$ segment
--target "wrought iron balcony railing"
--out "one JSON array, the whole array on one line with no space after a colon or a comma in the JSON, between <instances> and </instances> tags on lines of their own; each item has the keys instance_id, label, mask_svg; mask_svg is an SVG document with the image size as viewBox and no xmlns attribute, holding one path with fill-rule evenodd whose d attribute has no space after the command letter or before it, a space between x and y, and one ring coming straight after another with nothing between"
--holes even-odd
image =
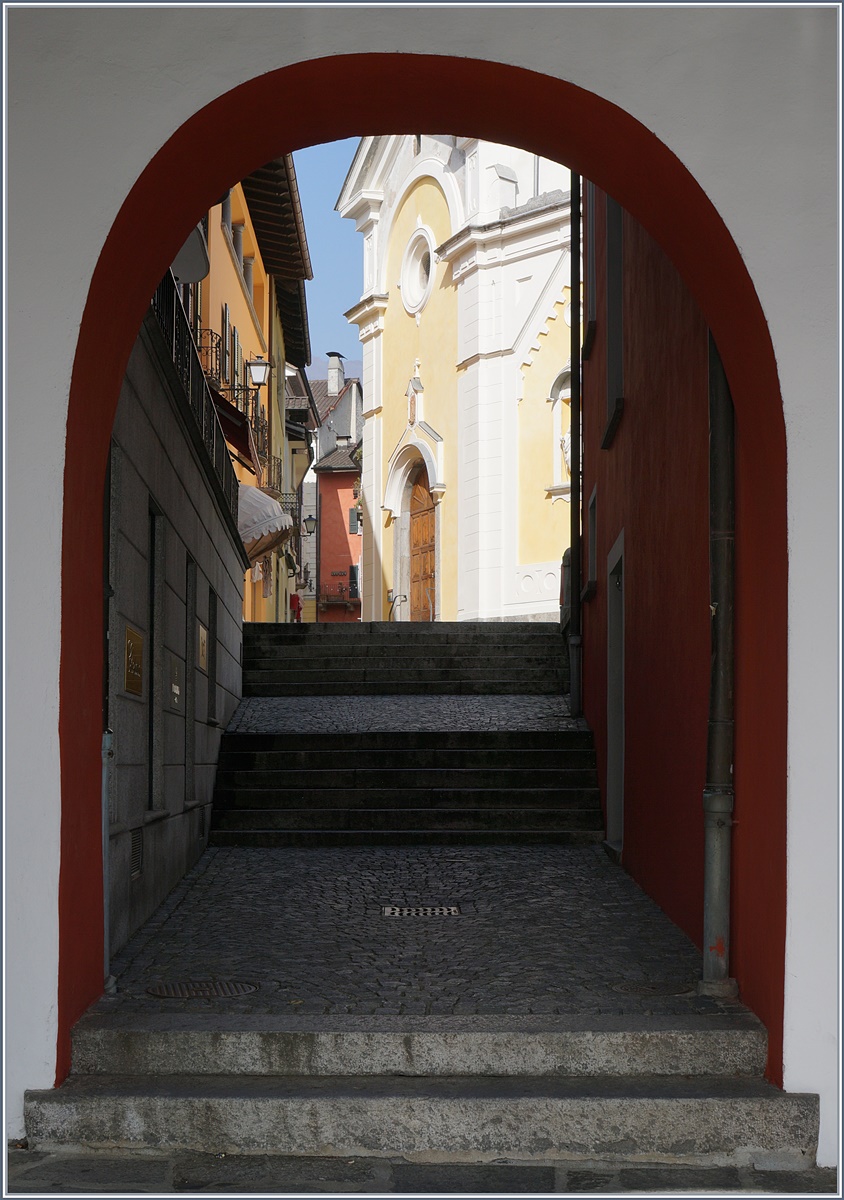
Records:
<instances>
[{"instance_id":1,"label":"wrought iron balcony railing","mask_svg":"<svg viewBox=\"0 0 844 1200\"><path fill-rule=\"evenodd\" d=\"M269 449L269 430L268 421L260 404L256 401L255 407L256 411L251 421L252 428L257 450L260 458L266 461L268 457Z\"/></svg>"},{"instance_id":2,"label":"wrought iron balcony railing","mask_svg":"<svg viewBox=\"0 0 844 1200\"><path fill-rule=\"evenodd\" d=\"M234 384L221 389L221 394L253 423L255 418L256 408L260 409L259 389L244 385Z\"/></svg>"},{"instance_id":3,"label":"wrought iron balcony railing","mask_svg":"<svg viewBox=\"0 0 844 1200\"><path fill-rule=\"evenodd\" d=\"M206 382L205 371L177 290L172 273L168 271L160 283L153 297L151 307L165 340L190 409L210 460L223 491L228 507L236 523L238 508L238 485L217 413Z\"/></svg>"},{"instance_id":4,"label":"wrought iron balcony railing","mask_svg":"<svg viewBox=\"0 0 844 1200\"><path fill-rule=\"evenodd\" d=\"M221 386L222 376L222 336L214 331L201 327L196 332L197 347L204 372L207 377L218 390Z\"/></svg>"},{"instance_id":5,"label":"wrought iron balcony railing","mask_svg":"<svg viewBox=\"0 0 844 1200\"><path fill-rule=\"evenodd\" d=\"M350 604L361 603L357 587L346 583L320 583L319 600L320 604Z\"/></svg>"}]
</instances>

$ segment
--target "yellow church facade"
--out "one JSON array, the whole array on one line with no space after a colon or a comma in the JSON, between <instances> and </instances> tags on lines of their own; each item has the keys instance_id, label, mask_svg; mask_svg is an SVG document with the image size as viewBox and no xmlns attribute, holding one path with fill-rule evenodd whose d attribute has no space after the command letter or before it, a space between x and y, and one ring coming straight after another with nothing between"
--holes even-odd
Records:
<instances>
[{"instance_id":1,"label":"yellow church facade","mask_svg":"<svg viewBox=\"0 0 844 1200\"><path fill-rule=\"evenodd\" d=\"M466 138L409 135L362 138L336 207L355 222L363 241L363 295L346 317L358 326L363 350L364 421L362 495L364 521L362 619L431 621L558 619L561 558L570 541L569 475L566 461L570 343L569 176L566 168L517 149Z\"/></svg>"}]
</instances>

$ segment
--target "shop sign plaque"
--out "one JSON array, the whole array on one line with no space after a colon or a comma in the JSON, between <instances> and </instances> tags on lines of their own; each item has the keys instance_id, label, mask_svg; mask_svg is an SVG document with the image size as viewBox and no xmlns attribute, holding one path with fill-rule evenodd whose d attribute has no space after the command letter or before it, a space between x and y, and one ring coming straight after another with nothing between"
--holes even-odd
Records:
<instances>
[{"instance_id":1,"label":"shop sign plaque","mask_svg":"<svg viewBox=\"0 0 844 1200\"><path fill-rule=\"evenodd\" d=\"M142 634L126 625L125 634L124 690L134 695L143 696L143 649L144 639Z\"/></svg>"}]
</instances>

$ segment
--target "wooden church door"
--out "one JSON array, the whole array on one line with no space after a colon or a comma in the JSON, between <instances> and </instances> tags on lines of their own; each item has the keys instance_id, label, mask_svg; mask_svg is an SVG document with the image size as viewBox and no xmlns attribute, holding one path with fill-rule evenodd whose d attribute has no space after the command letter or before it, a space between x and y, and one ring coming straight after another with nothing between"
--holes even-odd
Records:
<instances>
[{"instance_id":1,"label":"wooden church door","mask_svg":"<svg viewBox=\"0 0 844 1200\"><path fill-rule=\"evenodd\" d=\"M428 484L427 471L422 467L412 489L410 513L411 581L411 621L432 621L436 615L436 599L435 508Z\"/></svg>"}]
</instances>

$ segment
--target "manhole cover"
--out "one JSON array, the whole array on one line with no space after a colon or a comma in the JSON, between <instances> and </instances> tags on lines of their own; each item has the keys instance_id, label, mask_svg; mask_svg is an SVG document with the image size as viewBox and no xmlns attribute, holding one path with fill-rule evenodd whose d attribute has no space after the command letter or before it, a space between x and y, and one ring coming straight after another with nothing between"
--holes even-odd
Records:
<instances>
[{"instance_id":1,"label":"manhole cover","mask_svg":"<svg viewBox=\"0 0 844 1200\"><path fill-rule=\"evenodd\" d=\"M665 996L686 995L692 993L695 989L694 983L687 982L655 981L625 981L613 985L613 990L627 994L650 996Z\"/></svg>"},{"instance_id":2,"label":"manhole cover","mask_svg":"<svg viewBox=\"0 0 844 1200\"><path fill-rule=\"evenodd\" d=\"M249 982L217 980L213 981L192 981L156 984L146 989L148 994L164 998L179 998L234 997L250 993L258 990L259 985Z\"/></svg>"},{"instance_id":3,"label":"manhole cover","mask_svg":"<svg viewBox=\"0 0 844 1200\"><path fill-rule=\"evenodd\" d=\"M388 917L447 917L462 915L458 905L444 906L394 906L383 906L381 910L383 916Z\"/></svg>"}]
</instances>

